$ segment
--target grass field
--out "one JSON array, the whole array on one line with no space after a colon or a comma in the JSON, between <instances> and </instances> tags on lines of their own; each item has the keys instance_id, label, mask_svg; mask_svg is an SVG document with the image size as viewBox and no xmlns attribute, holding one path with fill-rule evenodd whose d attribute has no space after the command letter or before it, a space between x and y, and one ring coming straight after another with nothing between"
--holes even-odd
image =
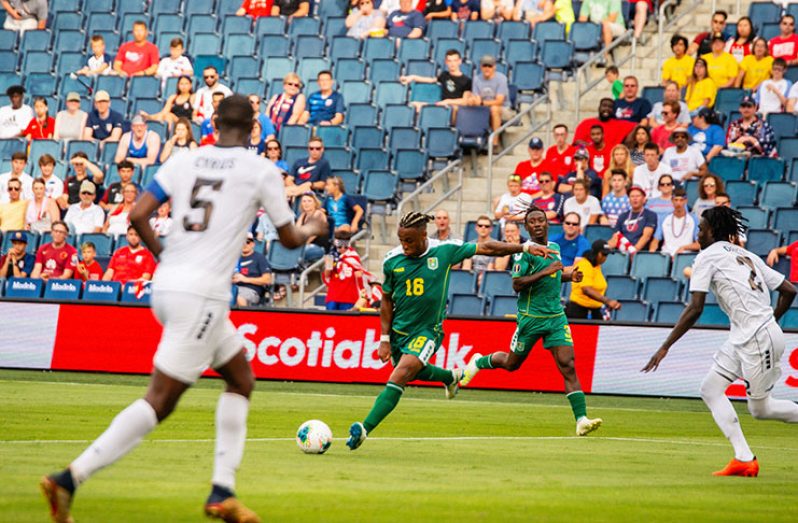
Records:
<instances>
[{"instance_id":1,"label":"grass field","mask_svg":"<svg viewBox=\"0 0 798 523\"><path fill-rule=\"evenodd\" d=\"M379 387L260 382L253 398L246 451L238 479L237 494L267 521L327 522L530 521L794 521L798 486L798 426L753 421L740 403L741 422L761 465L760 478L715 478L709 474L729 460L732 451L700 401L589 396L589 413L604 418L605 426L587 438L573 437L574 421L564 396L464 390L455 401L444 401L442 389L409 388L396 411L358 451L350 452L342 442L350 422L365 416ZM66 373L0 371L0 522L47 522L45 503L37 488L38 477L65 465L95 438L121 408L142 395L147 378ZM100 472L80 489L73 508L77 522L202 522L201 507L209 489L214 431L214 409L221 383L205 379L185 396L177 411L140 446L114 466ZM292 438L300 422L317 417L327 422L337 438L327 455L302 455Z\"/></svg>"}]
</instances>

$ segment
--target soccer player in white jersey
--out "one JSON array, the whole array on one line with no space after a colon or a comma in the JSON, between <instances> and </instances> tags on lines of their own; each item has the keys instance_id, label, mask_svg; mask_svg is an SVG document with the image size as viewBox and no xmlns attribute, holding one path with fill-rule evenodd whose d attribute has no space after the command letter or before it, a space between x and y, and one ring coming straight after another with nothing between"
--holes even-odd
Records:
<instances>
[{"instance_id":1,"label":"soccer player in white jersey","mask_svg":"<svg viewBox=\"0 0 798 523\"><path fill-rule=\"evenodd\" d=\"M781 374L780 361L785 348L783 333L777 323L795 298L796 289L783 275L771 269L757 256L737 245L737 239L746 229L740 212L727 207L715 207L704 212L699 227L698 239L701 250L695 260L690 284L691 300L666 340L642 370L647 372L656 370L671 346L695 324L703 310L706 295L710 290L714 293L721 308L729 317L731 326L729 338L715 354L712 368L701 384L700 393L720 429L732 444L736 456L721 470L713 473L717 476L758 476L759 465L743 434L735 411L725 392L730 383L741 377L745 381L748 409L755 419L773 419L798 424L798 405L790 401L772 398L771 391ZM778 291L778 301L774 311L770 304L770 292L773 288Z\"/></svg>"},{"instance_id":2,"label":"soccer player in white jersey","mask_svg":"<svg viewBox=\"0 0 798 523\"><path fill-rule=\"evenodd\" d=\"M216 412L216 437L212 491L205 505L205 514L230 522L260 522L258 516L238 501L234 494L235 473L243 456L249 400L254 384L254 378L235 328L229 318L231 279L249 225L253 222L259 208L263 207L277 230L281 243L291 248L303 245L309 237L326 234L327 225L317 220L298 228L293 222L294 215L287 205L280 173L271 161L251 153L244 145L250 136L254 113L246 97L234 95L223 100L218 108L217 126L220 134L217 144L172 156L160 169L130 215L131 222L151 251L162 259L153 279L152 306L156 317L163 326L163 333L154 360L154 368L147 394L119 413L104 433L63 471L43 478L41 486L49 502L53 519L57 522L71 522L70 509L75 489L98 470L115 462L131 450L152 430L172 412L181 396L209 366L217 371L227 384L219 399ZM164 249L149 224L150 215L167 199L171 199L175 226Z\"/></svg>"}]
</instances>

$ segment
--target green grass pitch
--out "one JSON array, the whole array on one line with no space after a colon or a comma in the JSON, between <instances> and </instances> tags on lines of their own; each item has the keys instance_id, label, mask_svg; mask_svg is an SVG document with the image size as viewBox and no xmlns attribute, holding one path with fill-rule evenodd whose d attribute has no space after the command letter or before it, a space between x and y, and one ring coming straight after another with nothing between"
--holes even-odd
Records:
<instances>
[{"instance_id":1,"label":"green grass pitch","mask_svg":"<svg viewBox=\"0 0 798 523\"><path fill-rule=\"evenodd\" d=\"M442 388L409 388L397 409L359 450L351 453L342 441L351 422L365 416L379 387L259 382L251 406L247 447L238 477L237 495L269 522L351 522L669 521L794 521L798 487L798 426L755 421L737 403L742 425L761 463L760 478L714 478L710 473L730 460L731 449L700 401L589 396L589 414L602 417L606 425L588 438L575 438L572 414L563 395L463 390L455 401L445 401ZM17 523L48 521L45 504L36 484L40 476L64 466L107 426L115 414L144 392L146 377L0 370L0 520ZM212 464L214 408L221 382L203 379L183 400L174 414L121 462L98 473L79 490L72 510L77 522L202 522L201 508L208 491ZM327 455L303 455L292 440L297 426L311 417L327 421L337 438Z\"/></svg>"}]
</instances>

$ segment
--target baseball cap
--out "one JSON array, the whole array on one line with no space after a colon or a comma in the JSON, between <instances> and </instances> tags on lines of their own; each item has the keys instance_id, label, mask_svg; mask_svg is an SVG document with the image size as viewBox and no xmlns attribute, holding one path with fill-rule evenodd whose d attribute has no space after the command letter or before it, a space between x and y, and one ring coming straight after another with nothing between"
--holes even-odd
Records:
<instances>
[{"instance_id":1,"label":"baseball cap","mask_svg":"<svg viewBox=\"0 0 798 523\"><path fill-rule=\"evenodd\" d=\"M80 101L80 95L76 92L73 91L68 93L66 97L66 101Z\"/></svg>"},{"instance_id":2,"label":"baseball cap","mask_svg":"<svg viewBox=\"0 0 798 523\"><path fill-rule=\"evenodd\" d=\"M97 101L110 101L110 96L108 92L104 90L100 90L95 93L94 100Z\"/></svg>"},{"instance_id":3,"label":"baseball cap","mask_svg":"<svg viewBox=\"0 0 798 523\"><path fill-rule=\"evenodd\" d=\"M670 138L670 140L672 143L674 138L677 134L681 134L686 136L687 140L691 140L691 136L689 132L686 128L675 128L671 133Z\"/></svg>"},{"instance_id":4,"label":"baseball cap","mask_svg":"<svg viewBox=\"0 0 798 523\"><path fill-rule=\"evenodd\" d=\"M89 192L93 194L96 194L96 190L95 185L91 182L87 180L84 180L81 185L80 187L80 191L81 193L85 192Z\"/></svg>"},{"instance_id":5,"label":"baseball cap","mask_svg":"<svg viewBox=\"0 0 798 523\"><path fill-rule=\"evenodd\" d=\"M251 232L247 232L246 239L249 240L254 240L254 234Z\"/></svg>"},{"instance_id":6,"label":"baseball cap","mask_svg":"<svg viewBox=\"0 0 798 523\"><path fill-rule=\"evenodd\" d=\"M749 95L745 95L741 100L739 105L741 106L746 105L755 106L757 105L756 101L753 96Z\"/></svg>"},{"instance_id":7,"label":"baseball cap","mask_svg":"<svg viewBox=\"0 0 798 523\"><path fill-rule=\"evenodd\" d=\"M592 251L596 253L601 253L606 255L609 254L610 250L608 246L606 241L602 239L594 241L591 246Z\"/></svg>"},{"instance_id":8,"label":"baseball cap","mask_svg":"<svg viewBox=\"0 0 798 523\"><path fill-rule=\"evenodd\" d=\"M640 186L638 185L634 185L629 189L628 193L631 194L632 191L638 191L643 195L645 196L646 194L645 190Z\"/></svg>"},{"instance_id":9,"label":"baseball cap","mask_svg":"<svg viewBox=\"0 0 798 523\"><path fill-rule=\"evenodd\" d=\"M541 139L537 137L533 137L529 142L528 146L532 149L541 149L545 146L544 145Z\"/></svg>"},{"instance_id":10,"label":"baseball cap","mask_svg":"<svg viewBox=\"0 0 798 523\"><path fill-rule=\"evenodd\" d=\"M28 235L23 232L19 231L16 231L11 235L10 240L12 242L17 242L28 243L28 239L27 236Z\"/></svg>"},{"instance_id":11,"label":"baseball cap","mask_svg":"<svg viewBox=\"0 0 798 523\"><path fill-rule=\"evenodd\" d=\"M489 55L483 55L480 61L480 65L494 65L496 64L496 60L493 56Z\"/></svg>"},{"instance_id":12,"label":"baseball cap","mask_svg":"<svg viewBox=\"0 0 798 523\"><path fill-rule=\"evenodd\" d=\"M131 120L131 125L141 124L145 124L146 122L143 117L139 114L136 114Z\"/></svg>"},{"instance_id":13,"label":"baseball cap","mask_svg":"<svg viewBox=\"0 0 798 523\"><path fill-rule=\"evenodd\" d=\"M707 120L714 119L714 111L707 107L702 107L695 110L690 113L690 116L693 117L699 116Z\"/></svg>"},{"instance_id":14,"label":"baseball cap","mask_svg":"<svg viewBox=\"0 0 798 523\"><path fill-rule=\"evenodd\" d=\"M583 148L581 148L576 150L573 156L574 159L589 159L589 154L587 150Z\"/></svg>"}]
</instances>

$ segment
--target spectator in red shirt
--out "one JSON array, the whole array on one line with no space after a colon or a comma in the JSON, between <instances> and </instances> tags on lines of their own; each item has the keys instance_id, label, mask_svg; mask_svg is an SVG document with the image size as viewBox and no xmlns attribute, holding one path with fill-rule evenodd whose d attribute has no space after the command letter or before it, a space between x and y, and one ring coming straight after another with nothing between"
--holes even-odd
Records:
<instances>
[{"instance_id":1,"label":"spectator in red shirt","mask_svg":"<svg viewBox=\"0 0 798 523\"><path fill-rule=\"evenodd\" d=\"M673 131L684 126L677 121L681 111L681 107L678 101L673 101L669 102L664 102L661 114L664 119L664 124L654 127L651 133L652 141L659 146L660 154L664 153L665 150L672 145L670 138Z\"/></svg>"},{"instance_id":2,"label":"spectator in red shirt","mask_svg":"<svg viewBox=\"0 0 798 523\"><path fill-rule=\"evenodd\" d=\"M516 167L514 173L522 178L522 191L528 194L534 198L540 195L541 188L537 177L543 172L549 170L543 152L543 141L539 138L533 137L528 144L529 160L519 162Z\"/></svg>"},{"instance_id":3,"label":"spectator in red shirt","mask_svg":"<svg viewBox=\"0 0 798 523\"><path fill-rule=\"evenodd\" d=\"M782 58L786 61L788 66L790 66L798 64L798 35L795 34L795 20L792 15L786 14L780 19L780 28L781 34L771 39L768 44L769 52L773 59Z\"/></svg>"},{"instance_id":4,"label":"spectator in red shirt","mask_svg":"<svg viewBox=\"0 0 798 523\"><path fill-rule=\"evenodd\" d=\"M789 279L791 282L798 283L798 240L788 245L772 249L768 255L767 260L768 265L772 267L779 261L779 256L786 256L790 258L790 270Z\"/></svg>"},{"instance_id":5,"label":"spectator in red shirt","mask_svg":"<svg viewBox=\"0 0 798 523\"><path fill-rule=\"evenodd\" d=\"M34 97L34 107L35 117L29 123L26 129L22 132L22 136L27 137L28 142L41 139L52 139L55 126L55 120L48 113L48 104L46 99L42 97Z\"/></svg>"},{"instance_id":6,"label":"spectator in red shirt","mask_svg":"<svg viewBox=\"0 0 798 523\"><path fill-rule=\"evenodd\" d=\"M110 260L108 268L103 277L103 281L118 281L124 284L129 281L138 280L150 281L155 270L156 262L150 251L143 246L139 235L133 227L129 225L126 237L129 245L117 249Z\"/></svg>"},{"instance_id":7,"label":"spectator in red shirt","mask_svg":"<svg viewBox=\"0 0 798 523\"><path fill-rule=\"evenodd\" d=\"M133 41L124 43L119 49L113 64L113 68L115 73L121 76L154 76L157 71L160 59L158 48L156 45L147 41L148 35L148 29L145 21L136 21L133 25Z\"/></svg>"},{"instance_id":8,"label":"spectator in red shirt","mask_svg":"<svg viewBox=\"0 0 798 523\"><path fill-rule=\"evenodd\" d=\"M573 170L572 158L576 150L574 146L568 144L568 127L564 124L560 123L553 127L553 136L555 143L546 150L545 158L551 173L556 177L562 176Z\"/></svg>"},{"instance_id":9,"label":"spectator in red shirt","mask_svg":"<svg viewBox=\"0 0 798 523\"><path fill-rule=\"evenodd\" d=\"M83 281L98 281L102 279L103 273L102 267L96 260L96 247L93 242L87 241L81 245L81 255L82 259L75 264L75 276Z\"/></svg>"},{"instance_id":10,"label":"spectator in red shirt","mask_svg":"<svg viewBox=\"0 0 798 523\"><path fill-rule=\"evenodd\" d=\"M244 0L240 8L234 13L238 16L249 16L255 19L265 16L271 16L272 10L273 0Z\"/></svg>"},{"instance_id":11,"label":"spectator in red shirt","mask_svg":"<svg viewBox=\"0 0 798 523\"><path fill-rule=\"evenodd\" d=\"M31 274L31 278L40 278L44 280L53 279L68 279L72 277L77 259L77 250L66 242L68 231L67 225L62 221L55 221L51 227L52 241L38 248L34 268Z\"/></svg>"},{"instance_id":12,"label":"spectator in red shirt","mask_svg":"<svg viewBox=\"0 0 798 523\"><path fill-rule=\"evenodd\" d=\"M587 150L590 156L590 166L596 172L599 177L603 179L604 173L610 165L611 157L611 152L614 145L611 146L606 142L604 129L602 125L594 125L590 131L591 143L588 145Z\"/></svg>"},{"instance_id":13,"label":"spectator in red shirt","mask_svg":"<svg viewBox=\"0 0 798 523\"><path fill-rule=\"evenodd\" d=\"M591 130L595 125L599 125L603 128L604 138L609 149L622 142L636 125L633 121L614 119L614 100L611 98L602 98L599 105L598 114L598 118L588 118L581 121L575 130L574 145L580 145L576 142L583 142L583 145L590 145Z\"/></svg>"},{"instance_id":14,"label":"spectator in red shirt","mask_svg":"<svg viewBox=\"0 0 798 523\"><path fill-rule=\"evenodd\" d=\"M364 272L359 255L355 249L351 247L349 241L351 234L347 231L340 230L335 232L334 246L337 256L331 255L326 258L322 278L327 285L326 310L351 310L360 297L366 295L363 280Z\"/></svg>"}]
</instances>

